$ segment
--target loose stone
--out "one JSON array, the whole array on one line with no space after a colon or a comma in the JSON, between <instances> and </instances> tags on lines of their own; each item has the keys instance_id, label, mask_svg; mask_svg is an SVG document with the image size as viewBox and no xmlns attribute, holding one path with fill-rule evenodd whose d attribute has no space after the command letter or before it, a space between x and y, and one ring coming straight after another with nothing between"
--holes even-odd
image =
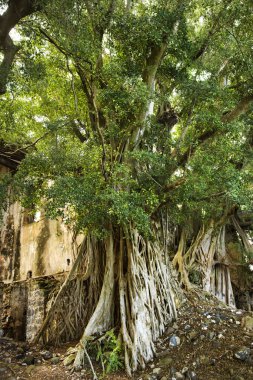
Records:
<instances>
[{"instance_id":1,"label":"loose stone","mask_svg":"<svg viewBox=\"0 0 253 380\"><path fill-rule=\"evenodd\" d=\"M246 317L245 315L242 319L242 326L247 330L253 330L253 317L252 317L248 315Z\"/></svg>"},{"instance_id":2,"label":"loose stone","mask_svg":"<svg viewBox=\"0 0 253 380\"><path fill-rule=\"evenodd\" d=\"M55 365L59 363L60 362L60 358L58 357L55 357L51 358L51 364Z\"/></svg>"},{"instance_id":3,"label":"loose stone","mask_svg":"<svg viewBox=\"0 0 253 380\"><path fill-rule=\"evenodd\" d=\"M193 371L188 371L187 373L187 377L186 378L190 380L197 380L197 376L195 372Z\"/></svg>"},{"instance_id":4,"label":"loose stone","mask_svg":"<svg viewBox=\"0 0 253 380\"><path fill-rule=\"evenodd\" d=\"M41 352L41 357L42 355L43 359L48 360L52 358L53 356L51 352L49 351L45 351Z\"/></svg>"},{"instance_id":5,"label":"loose stone","mask_svg":"<svg viewBox=\"0 0 253 380\"><path fill-rule=\"evenodd\" d=\"M180 345L180 338L178 336L174 335L172 336L171 337L169 341L169 345L172 347L176 347Z\"/></svg>"},{"instance_id":6,"label":"loose stone","mask_svg":"<svg viewBox=\"0 0 253 380\"><path fill-rule=\"evenodd\" d=\"M178 372L177 371L174 375L175 379L178 380L184 380L184 375L182 373Z\"/></svg>"},{"instance_id":7,"label":"loose stone","mask_svg":"<svg viewBox=\"0 0 253 380\"><path fill-rule=\"evenodd\" d=\"M165 357L161 359L160 359L158 363L158 365L162 367L166 367L170 366L173 361L174 360L170 357Z\"/></svg>"},{"instance_id":8,"label":"loose stone","mask_svg":"<svg viewBox=\"0 0 253 380\"><path fill-rule=\"evenodd\" d=\"M34 359L36 359L31 355L27 355L23 361L22 364L31 365L35 364L34 363Z\"/></svg>"},{"instance_id":9,"label":"loose stone","mask_svg":"<svg viewBox=\"0 0 253 380\"><path fill-rule=\"evenodd\" d=\"M234 356L236 357L234 358L240 359L238 360L244 361L248 360L250 356L250 349L246 347L243 347L241 348L236 352Z\"/></svg>"},{"instance_id":10,"label":"loose stone","mask_svg":"<svg viewBox=\"0 0 253 380\"><path fill-rule=\"evenodd\" d=\"M159 375L160 373L161 375L162 369L160 368L154 368L153 370L153 374Z\"/></svg>"},{"instance_id":11,"label":"loose stone","mask_svg":"<svg viewBox=\"0 0 253 380\"><path fill-rule=\"evenodd\" d=\"M75 354L71 354L65 358L63 364L66 366L68 366L74 362L76 354L75 356Z\"/></svg>"}]
</instances>

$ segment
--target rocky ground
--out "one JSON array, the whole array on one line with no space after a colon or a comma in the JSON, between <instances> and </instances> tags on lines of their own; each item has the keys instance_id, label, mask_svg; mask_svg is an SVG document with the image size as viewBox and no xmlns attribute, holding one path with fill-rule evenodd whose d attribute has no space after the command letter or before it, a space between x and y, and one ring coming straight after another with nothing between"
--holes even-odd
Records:
<instances>
[{"instance_id":1,"label":"rocky ground","mask_svg":"<svg viewBox=\"0 0 253 380\"><path fill-rule=\"evenodd\" d=\"M242 310L234 310L218 302L207 294L199 293L190 295L189 301L180 309L177 322L168 328L165 334L157 343L157 352L156 359L147 366L146 370L135 374L133 378L137 380L241 380L253 380L253 313ZM88 380L93 379L89 366L81 371L73 373L67 364L66 347L43 350L39 347L31 347L25 342L16 342L6 338L0 338L0 380L23 380L27 379L38 380L75 380L79 379ZM119 380L127 380L125 373L108 374L104 379ZM99 376L99 366L94 364Z\"/></svg>"}]
</instances>

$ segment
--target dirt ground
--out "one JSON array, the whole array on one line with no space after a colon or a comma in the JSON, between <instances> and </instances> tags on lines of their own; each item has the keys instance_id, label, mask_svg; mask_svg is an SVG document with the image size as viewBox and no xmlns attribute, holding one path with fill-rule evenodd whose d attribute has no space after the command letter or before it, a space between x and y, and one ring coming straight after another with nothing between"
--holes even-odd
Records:
<instances>
[{"instance_id":1,"label":"dirt ground","mask_svg":"<svg viewBox=\"0 0 253 380\"><path fill-rule=\"evenodd\" d=\"M147 364L146 369L133 375L133 379L152 380L181 380L185 379L192 380L253 380L253 313L242 310L235 310L224 305L209 295L200 292L191 294L188 299L178 312L178 319L167 330L163 336L156 344L156 359L151 363ZM67 346L47 348L37 347L30 347L26 342L16 342L3 336L0 340L0 380L75 380L79 379L92 380L93 376L88 365L81 372L72 372L71 367L64 365ZM124 372L106 375L103 379L120 380L127 380L128 378ZM93 358L95 367L98 377L102 378L101 369Z\"/></svg>"}]
</instances>

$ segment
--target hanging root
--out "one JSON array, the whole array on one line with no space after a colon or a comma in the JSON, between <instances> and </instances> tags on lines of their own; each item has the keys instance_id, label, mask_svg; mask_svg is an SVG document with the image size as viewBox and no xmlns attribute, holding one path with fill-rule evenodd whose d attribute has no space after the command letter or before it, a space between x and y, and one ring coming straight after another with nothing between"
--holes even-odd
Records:
<instances>
[{"instance_id":1,"label":"hanging root","mask_svg":"<svg viewBox=\"0 0 253 380\"><path fill-rule=\"evenodd\" d=\"M114 287L114 264L115 260L114 249L113 235L112 230L107 239L105 244L106 256L106 264L105 268L103 284L99 299L96 307L86 327L77 349L77 354L74 363L74 367L79 367L83 365L84 357L87 343L93 335L103 334L102 333L110 328L113 324L113 320L114 310L113 305Z\"/></svg>"},{"instance_id":2,"label":"hanging root","mask_svg":"<svg viewBox=\"0 0 253 380\"><path fill-rule=\"evenodd\" d=\"M253 248L251 244L250 243L249 238L246 233L242 228L239 223L236 217L234 216L232 216L231 219L236 230L240 237L245 250L246 250L247 253L251 253L253 252Z\"/></svg>"},{"instance_id":3,"label":"hanging root","mask_svg":"<svg viewBox=\"0 0 253 380\"><path fill-rule=\"evenodd\" d=\"M86 356L90 365L91 371L92 369L93 376L93 380L98 380L98 378L93 366L92 362L88 353L85 347L85 345L83 348L85 356Z\"/></svg>"},{"instance_id":4,"label":"hanging root","mask_svg":"<svg viewBox=\"0 0 253 380\"><path fill-rule=\"evenodd\" d=\"M181 285L186 289L184 290L189 290L193 287L192 286L189 280L188 273L185 266L185 260L184 256L186 245L186 234L184 228L181 234L178 250L176 254L173 259L172 263L174 267L177 271L179 277L179 281Z\"/></svg>"},{"instance_id":5,"label":"hanging root","mask_svg":"<svg viewBox=\"0 0 253 380\"><path fill-rule=\"evenodd\" d=\"M226 256L225 237L225 226L220 224L215 225L212 221L206 228L202 227L193 243L186 253L184 257L186 268L194 268L201 276L202 287L206 291L213 294L222 301L232 306L236 305L235 304L230 276L230 272Z\"/></svg>"},{"instance_id":6,"label":"hanging root","mask_svg":"<svg viewBox=\"0 0 253 380\"><path fill-rule=\"evenodd\" d=\"M176 317L175 297L173 289L179 287L172 275L168 260L158 240L150 241L145 240L134 228L116 231L111 230L105 244L105 251L106 261L103 284L98 303L86 327L79 344L74 366L79 366L83 364L86 346L89 339L95 335L101 335L109 329L118 325L124 350L125 366L129 375L140 366L144 368L147 362L154 358L155 352L155 342L165 330L166 326Z\"/></svg>"},{"instance_id":7,"label":"hanging root","mask_svg":"<svg viewBox=\"0 0 253 380\"><path fill-rule=\"evenodd\" d=\"M103 256L100 251L100 246L97 241L89 235L84 238L75 261L68 275L58 291L51 294L51 297L47 305L47 314L42 325L34 338L33 343L37 343L42 336L46 343L62 343L68 341L77 339L80 337L84 327L91 316L98 301L98 297L101 289L101 269L103 266Z\"/></svg>"},{"instance_id":8,"label":"hanging root","mask_svg":"<svg viewBox=\"0 0 253 380\"><path fill-rule=\"evenodd\" d=\"M165 330L166 325L177 316L174 299L174 296L171 285L172 278L169 266L165 264L164 254L157 241L153 243L145 240L140 236L136 230L125 231L126 239L126 245L121 245L120 286L120 306L122 335L125 349L125 360L126 368L129 374L137 369L139 365L144 368L146 363L154 357L155 351L155 347L154 343ZM124 257L127 258L127 263L124 267Z\"/></svg>"},{"instance_id":9,"label":"hanging root","mask_svg":"<svg viewBox=\"0 0 253 380\"><path fill-rule=\"evenodd\" d=\"M77 257L66 279L60 288L57 294L53 300L51 300L51 303L46 316L44 320L42 325L34 338L32 343L36 344L48 326L49 323L58 305L59 301L64 294L81 260L83 253L83 249L85 242L81 245L81 246Z\"/></svg>"},{"instance_id":10,"label":"hanging root","mask_svg":"<svg viewBox=\"0 0 253 380\"><path fill-rule=\"evenodd\" d=\"M83 366L85 357L90 361L87 350L87 343L114 327L119 332L124 352L126 369L129 375L139 367L144 368L147 362L153 359L155 352L155 342L164 332L166 327L177 315L174 298L179 296L180 290L177 282L171 271L169 258L164 247L164 239L161 235L161 231L154 227L154 240L151 241L143 238L132 226L124 229L110 227L107 237L103 242L89 235L85 238L76 260L68 276L49 304L48 313L34 340L36 343L42 335L49 341L53 337L57 337L56 341L72 340L80 333L79 328L85 329L76 350L76 355L73 367L79 368ZM93 367L92 368L94 378L97 378Z\"/></svg>"}]
</instances>

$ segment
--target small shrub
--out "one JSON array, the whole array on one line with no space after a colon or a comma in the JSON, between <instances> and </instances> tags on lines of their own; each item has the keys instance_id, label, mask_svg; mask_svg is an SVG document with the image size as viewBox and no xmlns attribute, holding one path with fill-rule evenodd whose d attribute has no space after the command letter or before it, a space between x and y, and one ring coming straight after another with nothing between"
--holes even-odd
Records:
<instances>
[{"instance_id":1,"label":"small shrub","mask_svg":"<svg viewBox=\"0 0 253 380\"><path fill-rule=\"evenodd\" d=\"M108 373L116 371L123 368L122 347L121 342L116 336L113 329L107 332L99 340L98 344L97 357L96 359L101 361L104 373Z\"/></svg>"}]
</instances>

